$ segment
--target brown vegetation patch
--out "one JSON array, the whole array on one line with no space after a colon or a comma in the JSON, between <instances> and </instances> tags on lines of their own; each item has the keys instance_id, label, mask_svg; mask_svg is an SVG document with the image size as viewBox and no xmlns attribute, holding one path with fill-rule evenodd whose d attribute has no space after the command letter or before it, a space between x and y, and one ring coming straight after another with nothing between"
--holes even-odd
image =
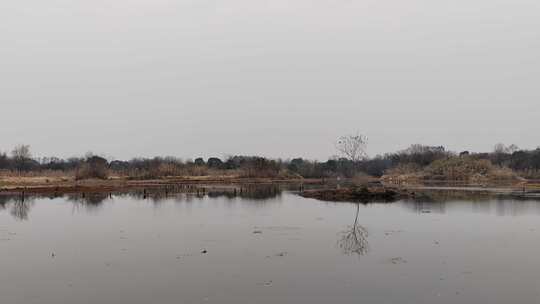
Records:
<instances>
[{"instance_id":1,"label":"brown vegetation patch","mask_svg":"<svg viewBox=\"0 0 540 304\"><path fill-rule=\"evenodd\" d=\"M514 183L524 181L516 173L509 169L493 165L489 160L481 159L477 159L470 157L451 157L449 158L436 160L425 168L421 168L413 165L409 166L405 165L400 166L388 171L382 179L387 182L398 183L409 182L434 181L441 181L462 182L472 184L482 184L498 182L503 182Z\"/></svg>"}]
</instances>

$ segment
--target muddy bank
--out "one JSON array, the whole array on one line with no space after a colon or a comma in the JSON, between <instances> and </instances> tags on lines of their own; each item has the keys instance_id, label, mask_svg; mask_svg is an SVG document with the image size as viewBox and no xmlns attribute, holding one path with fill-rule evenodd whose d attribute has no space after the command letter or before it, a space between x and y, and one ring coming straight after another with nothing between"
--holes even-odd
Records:
<instances>
[{"instance_id":1,"label":"muddy bank","mask_svg":"<svg viewBox=\"0 0 540 304\"><path fill-rule=\"evenodd\" d=\"M97 180L93 179L76 181L76 180L64 178L43 178L39 177L27 178L0 178L0 193L67 193L90 192L113 192L137 189L184 188L199 188L205 185L260 185L271 184L275 185L286 184L311 184L315 185L324 183L318 179L282 179L260 178L210 177L202 176L200 177L175 177L151 180L133 180L122 178L116 178L105 180Z\"/></svg>"}]
</instances>

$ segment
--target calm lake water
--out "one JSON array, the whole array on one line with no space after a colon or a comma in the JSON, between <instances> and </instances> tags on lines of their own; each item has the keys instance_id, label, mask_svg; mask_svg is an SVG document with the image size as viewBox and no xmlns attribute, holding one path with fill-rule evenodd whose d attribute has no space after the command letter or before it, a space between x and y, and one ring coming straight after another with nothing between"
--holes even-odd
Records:
<instances>
[{"instance_id":1,"label":"calm lake water","mask_svg":"<svg viewBox=\"0 0 540 304\"><path fill-rule=\"evenodd\" d=\"M242 198L215 194L203 197L181 194L158 198L126 195L47 198L2 198L0 202L0 304L114 303L351 303L540 303L540 202L502 199L440 200L420 202L404 201L388 204L331 203L302 198L288 191Z\"/></svg>"}]
</instances>

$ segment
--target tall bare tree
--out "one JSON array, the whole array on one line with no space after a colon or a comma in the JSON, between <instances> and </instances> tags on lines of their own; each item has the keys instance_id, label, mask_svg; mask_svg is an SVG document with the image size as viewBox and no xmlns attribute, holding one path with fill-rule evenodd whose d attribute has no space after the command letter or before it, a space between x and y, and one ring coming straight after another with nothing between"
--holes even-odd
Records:
<instances>
[{"instance_id":1,"label":"tall bare tree","mask_svg":"<svg viewBox=\"0 0 540 304\"><path fill-rule=\"evenodd\" d=\"M339 137L335 145L338 152L344 157L354 162L356 162L367 158L367 153L366 153L368 138L361 134L357 133L352 135L347 135Z\"/></svg>"},{"instance_id":2,"label":"tall bare tree","mask_svg":"<svg viewBox=\"0 0 540 304\"><path fill-rule=\"evenodd\" d=\"M30 146L28 145L18 145L11 152L12 156L16 169L21 170L25 170L27 166L27 165L30 161L32 156L30 152Z\"/></svg>"}]
</instances>

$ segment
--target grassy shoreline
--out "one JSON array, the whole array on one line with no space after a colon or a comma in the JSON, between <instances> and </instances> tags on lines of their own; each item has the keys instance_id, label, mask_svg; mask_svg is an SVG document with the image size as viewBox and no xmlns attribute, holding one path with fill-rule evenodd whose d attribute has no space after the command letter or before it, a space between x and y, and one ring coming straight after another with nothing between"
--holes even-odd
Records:
<instances>
[{"instance_id":1,"label":"grassy shoreline","mask_svg":"<svg viewBox=\"0 0 540 304\"><path fill-rule=\"evenodd\" d=\"M77 180L70 176L0 176L0 193L64 193L87 192L101 192L118 191L142 188L155 188L179 185L206 185L231 184L235 185L250 184L294 184L319 185L325 188L331 187L339 182L334 179L322 179L316 178L312 179L294 178L250 178L235 176L174 176L155 179L134 179L116 176L104 180L94 179ZM408 183L387 183L375 178L371 181L382 181L385 187L391 188L415 190L433 188L456 188L485 190L490 188L507 189L514 191L522 190L529 191L540 191L540 180L525 180L518 183L493 183L473 184L438 181L434 184L428 181ZM354 180L339 180L345 187L354 187Z\"/></svg>"},{"instance_id":2,"label":"grassy shoreline","mask_svg":"<svg viewBox=\"0 0 540 304\"><path fill-rule=\"evenodd\" d=\"M0 193L19 193L23 192L32 193L64 193L87 192L101 192L118 191L142 188L156 188L179 185L207 185L230 184L324 184L324 179L292 179L276 178L247 178L231 176L224 176L170 177L158 179L145 179L139 180L122 177L115 177L104 180L94 179L77 180L71 177L49 177L45 176L25 177L5 177L0 176Z\"/></svg>"}]
</instances>

